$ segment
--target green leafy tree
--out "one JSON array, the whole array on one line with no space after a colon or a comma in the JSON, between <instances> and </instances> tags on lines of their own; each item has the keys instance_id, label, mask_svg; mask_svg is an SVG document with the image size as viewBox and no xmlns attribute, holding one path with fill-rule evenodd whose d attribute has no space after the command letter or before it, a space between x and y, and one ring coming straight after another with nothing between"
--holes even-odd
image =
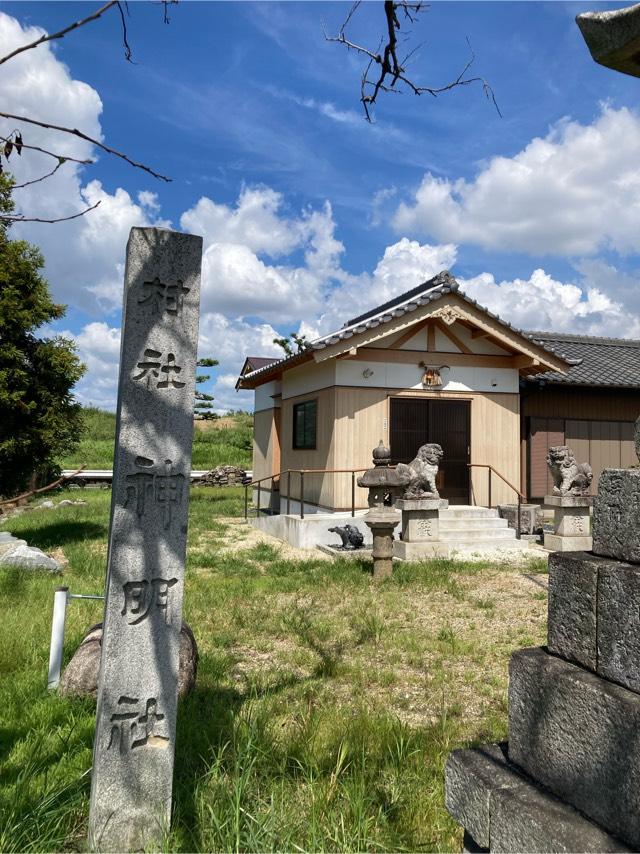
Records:
<instances>
[{"instance_id":1,"label":"green leafy tree","mask_svg":"<svg viewBox=\"0 0 640 854\"><path fill-rule=\"evenodd\" d=\"M3 173L0 177L0 496L11 497L26 487L34 476L46 478L56 471L56 458L71 451L77 444L83 425L80 405L74 400L72 389L85 370L76 353L74 343L60 336L36 336L42 325L64 316L66 307L52 302L46 280L39 274L45 261L37 248L22 240L11 240L8 235L9 223L2 220L2 214L10 213L14 207L11 195L13 180Z\"/></svg>"},{"instance_id":2,"label":"green leafy tree","mask_svg":"<svg viewBox=\"0 0 640 854\"><path fill-rule=\"evenodd\" d=\"M194 409L194 416L199 420L212 420L218 417L212 410L212 406L213 396L200 391L196 387ZM211 358L203 358L197 361L197 367L214 367L219 364L218 360ZM196 384L203 383L210 379L210 375L206 374L196 374Z\"/></svg>"},{"instance_id":3,"label":"green leafy tree","mask_svg":"<svg viewBox=\"0 0 640 854\"><path fill-rule=\"evenodd\" d=\"M310 348L311 344L308 340L305 335L300 335L294 332L292 332L288 337L274 338L273 343L281 347L283 350L286 356L290 356L301 353Z\"/></svg>"}]
</instances>

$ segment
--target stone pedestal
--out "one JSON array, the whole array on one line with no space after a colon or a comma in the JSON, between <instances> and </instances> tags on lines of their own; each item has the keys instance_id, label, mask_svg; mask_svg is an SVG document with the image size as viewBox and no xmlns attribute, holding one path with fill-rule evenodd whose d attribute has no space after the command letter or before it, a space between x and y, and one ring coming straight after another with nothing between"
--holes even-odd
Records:
<instances>
[{"instance_id":1,"label":"stone pedestal","mask_svg":"<svg viewBox=\"0 0 640 854\"><path fill-rule=\"evenodd\" d=\"M421 499L399 499L394 506L402 512L402 539L394 541L393 548L394 556L404 560L418 560L431 557L444 556L449 556L449 545L440 540L439 529L439 511L448 507L448 500L436 498L425 498Z\"/></svg>"},{"instance_id":2,"label":"stone pedestal","mask_svg":"<svg viewBox=\"0 0 640 854\"><path fill-rule=\"evenodd\" d=\"M446 805L452 815L465 827L468 848L470 837L485 851L640 851L640 841L640 657L640 562L622 561L609 555L633 555L638 526L633 514L640 495L640 470L605 470L594 509L594 527L599 533L597 548L600 552L553 553L549 558L548 647L520 650L511 657L509 673L509 743L453 752L448 759L445 773ZM549 503L556 506L559 539L569 539L567 520L576 509L589 510L585 499L552 497Z\"/></svg>"},{"instance_id":3,"label":"stone pedestal","mask_svg":"<svg viewBox=\"0 0 640 854\"><path fill-rule=\"evenodd\" d=\"M372 530L373 544L372 554L374 563L373 570L373 579L379 581L392 575L392 564L394 552L393 547L393 531L400 521L396 513L390 508L373 508L363 517L363 521Z\"/></svg>"},{"instance_id":4,"label":"stone pedestal","mask_svg":"<svg viewBox=\"0 0 640 854\"><path fill-rule=\"evenodd\" d=\"M544 503L554 508L554 534L544 533L544 547L551 551L589 551L592 547L590 516L590 510L593 500L591 496L557 496L547 495Z\"/></svg>"}]
</instances>

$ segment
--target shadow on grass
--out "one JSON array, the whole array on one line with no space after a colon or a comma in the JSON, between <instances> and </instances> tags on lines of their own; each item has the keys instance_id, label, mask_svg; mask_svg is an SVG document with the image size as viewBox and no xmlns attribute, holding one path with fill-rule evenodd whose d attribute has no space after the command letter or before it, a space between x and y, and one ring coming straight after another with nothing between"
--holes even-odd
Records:
<instances>
[{"instance_id":1,"label":"shadow on grass","mask_svg":"<svg viewBox=\"0 0 640 854\"><path fill-rule=\"evenodd\" d=\"M197 793L199 785L215 760L236 739L238 721L243 705L278 694L283 691L307 682L317 681L317 675L302 676L283 674L278 678L260 687L253 685L246 691L216 684L214 676L213 684L197 686L193 693L179 705L178 714L174 780L174 798L175 818L171 823L180 826L180 831L188 836L188 849L201 850ZM215 662L214 669L219 671L219 662ZM210 662L200 660L206 668Z\"/></svg>"},{"instance_id":2,"label":"shadow on grass","mask_svg":"<svg viewBox=\"0 0 640 854\"><path fill-rule=\"evenodd\" d=\"M45 550L74 543L98 539L106 540L108 533L107 525L89 521L81 521L69 519L42 524L37 526L21 527L15 526L14 535L20 538L26 539L29 545Z\"/></svg>"}]
</instances>

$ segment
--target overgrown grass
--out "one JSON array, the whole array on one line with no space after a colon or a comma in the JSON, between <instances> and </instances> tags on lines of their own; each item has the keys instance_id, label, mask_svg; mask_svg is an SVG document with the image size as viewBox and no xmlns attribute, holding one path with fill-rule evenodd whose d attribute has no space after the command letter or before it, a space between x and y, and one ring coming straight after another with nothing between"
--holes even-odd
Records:
<instances>
[{"instance_id":1,"label":"overgrown grass","mask_svg":"<svg viewBox=\"0 0 640 854\"><path fill-rule=\"evenodd\" d=\"M544 605L541 588L510 567L440 560L396 567L392 578L375 587L363 562L294 558L277 544L264 542L242 522L242 490L193 489L191 499L184 615L196 634L200 655L197 689L179 707L172 828L162 846L169 851L448 851L461 849L461 833L443 807L443 770L448 752L459 746L506 737L506 678L508 657L516 647L544 641ZM89 777L95 709L91 700L64 699L45 690L53 591L62 578L0 570L0 597L4 605L0 627L0 842L1 851L85 850ZM81 495L88 505L29 512L9 520L3 527L68 561L62 580L75 592L100 593L103 587L110 492L86 489ZM71 656L89 626L101 619L101 603L74 600L69 604L64 659Z\"/></svg>"},{"instance_id":2,"label":"overgrown grass","mask_svg":"<svg viewBox=\"0 0 640 854\"><path fill-rule=\"evenodd\" d=\"M223 464L235 465L245 468L251 468L253 419L251 415L238 414L230 418L221 419L221 427L216 421L208 422L197 422L194 433L192 464L193 469L210 469ZM64 469L75 469L84 464L89 468L112 468L113 460L116 415L96 408L84 408L85 430L78 447L70 454L60 459L59 464Z\"/></svg>"}]
</instances>

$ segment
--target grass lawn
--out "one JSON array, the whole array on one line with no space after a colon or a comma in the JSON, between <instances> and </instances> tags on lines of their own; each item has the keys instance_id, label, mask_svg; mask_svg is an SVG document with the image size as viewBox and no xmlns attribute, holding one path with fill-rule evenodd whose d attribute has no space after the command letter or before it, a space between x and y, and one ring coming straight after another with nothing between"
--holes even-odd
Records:
<instances>
[{"instance_id":1,"label":"grass lawn","mask_svg":"<svg viewBox=\"0 0 640 854\"><path fill-rule=\"evenodd\" d=\"M398 851L449 851L461 849L461 833L443 807L443 766L450 749L506 737L507 661L514 649L544 643L546 620L546 578L542 562L525 569L505 565L436 561L396 566L393 578L376 588L360 563L298 556L287 546L278 547L241 521L242 490L192 489L184 616L197 637L200 655L197 689L179 708L173 826L163 848L172 851ZM91 701L64 699L45 690L53 591L62 578L0 570L3 610L0 629L0 851L82 850L85 846L95 707ZM83 490L88 506L33 511L8 520L2 527L68 562L63 579L72 592L103 592L110 491ZM72 600L68 610L65 655L67 661L89 626L101 619L101 603Z\"/></svg>"},{"instance_id":2,"label":"grass lawn","mask_svg":"<svg viewBox=\"0 0 640 854\"><path fill-rule=\"evenodd\" d=\"M241 414L209 421L195 421L192 468L198 470L209 470L223 464L236 465L250 470L252 462L252 450L253 416L249 414ZM115 414L92 408L85 408L83 412L85 424L85 431L77 448L58 462L63 469L78 469L82 464L91 469L112 469L113 460L116 418Z\"/></svg>"}]
</instances>

